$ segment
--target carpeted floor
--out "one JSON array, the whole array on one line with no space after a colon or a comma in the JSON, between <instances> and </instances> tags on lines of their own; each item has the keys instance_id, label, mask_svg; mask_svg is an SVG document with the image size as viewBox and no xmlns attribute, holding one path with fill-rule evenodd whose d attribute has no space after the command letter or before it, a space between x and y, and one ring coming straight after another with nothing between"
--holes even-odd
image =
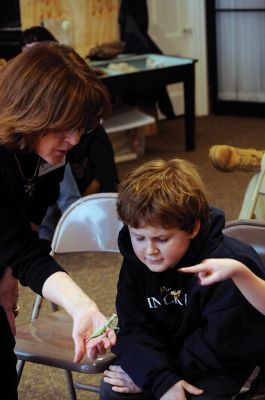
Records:
<instances>
[{"instance_id":1,"label":"carpeted floor","mask_svg":"<svg viewBox=\"0 0 265 400\"><path fill-rule=\"evenodd\" d=\"M156 158L163 158L168 159L176 157L188 159L198 166L207 188L209 201L213 205L223 208L226 214L227 220L236 219L239 213L244 193L248 183L253 174L244 172L223 173L216 170L208 160L208 150L211 145L223 143L243 147L252 147L260 149L264 147L262 138L264 134L264 119L214 116L197 118L196 125L196 150L191 152L186 152L184 145L184 124L182 119L178 119L159 123L159 135L146 137L146 150L145 157L141 160L118 164L120 180L124 177L128 170L145 161ZM83 255L90 262L85 272L82 262L77 266L74 261L74 257L70 256L66 266L77 283L94 299L105 314L110 315L114 310L115 291L120 262L120 256L112 254L102 257L97 254ZM63 371L27 363L25 367L19 387L19 400L64 400L68 398L65 380ZM21 288L20 295L21 312L17 320L18 324L27 321L30 315L34 294L27 288ZM78 400L95 400L99 398L98 394L83 392L78 392ZM79 381L85 382L89 380L98 383L100 375L92 377L78 375ZM49 309L45 306L42 312L46 313Z\"/></svg>"}]
</instances>

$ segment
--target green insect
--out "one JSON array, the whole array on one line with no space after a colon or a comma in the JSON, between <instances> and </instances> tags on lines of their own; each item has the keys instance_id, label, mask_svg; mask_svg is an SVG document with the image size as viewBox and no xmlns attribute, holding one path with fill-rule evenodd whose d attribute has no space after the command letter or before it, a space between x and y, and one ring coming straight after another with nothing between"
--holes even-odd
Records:
<instances>
[{"instance_id":1,"label":"green insect","mask_svg":"<svg viewBox=\"0 0 265 400\"><path fill-rule=\"evenodd\" d=\"M89 338L90 339L95 338L101 335L105 332L106 332L107 328L111 326L111 324L113 321L117 316L114 312L112 315L107 322L107 323L93 333Z\"/></svg>"}]
</instances>

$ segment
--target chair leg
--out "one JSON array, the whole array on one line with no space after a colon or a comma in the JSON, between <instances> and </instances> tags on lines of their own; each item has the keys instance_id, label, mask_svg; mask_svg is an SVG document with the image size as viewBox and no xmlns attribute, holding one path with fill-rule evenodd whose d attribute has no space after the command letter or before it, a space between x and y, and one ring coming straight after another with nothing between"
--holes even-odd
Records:
<instances>
[{"instance_id":1,"label":"chair leg","mask_svg":"<svg viewBox=\"0 0 265 400\"><path fill-rule=\"evenodd\" d=\"M40 295L36 295L36 296L32 309L31 320L37 319L39 315L41 306L43 301L43 299ZM19 360L18 359L16 368L17 370L17 385L19 385L23 371L25 365L25 361L23 360Z\"/></svg>"},{"instance_id":2,"label":"chair leg","mask_svg":"<svg viewBox=\"0 0 265 400\"><path fill-rule=\"evenodd\" d=\"M42 307L43 300L42 296L38 295L37 295L35 299L34 304L32 309L31 320L34 320L38 318L40 313L41 305ZM51 303L51 307L52 311L58 311L59 309L58 305Z\"/></svg>"},{"instance_id":3,"label":"chair leg","mask_svg":"<svg viewBox=\"0 0 265 400\"><path fill-rule=\"evenodd\" d=\"M34 320L38 318L40 311L41 305L42 307L43 298L39 295L37 295L32 309L31 320Z\"/></svg>"},{"instance_id":4,"label":"chair leg","mask_svg":"<svg viewBox=\"0 0 265 400\"><path fill-rule=\"evenodd\" d=\"M17 363L17 384L19 385L23 370L25 365L25 361L21 360L18 360Z\"/></svg>"},{"instance_id":5,"label":"chair leg","mask_svg":"<svg viewBox=\"0 0 265 400\"><path fill-rule=\"evenodd\" d=\"M92 392L97 393L101 392L100 391L99 387L94 385L88 385L80 383L75 382L74 385L75 388L78 389Z\"/></svg>"},{"instance_id":6,"label":"chair leg","mask_svg":"<svg viewBox=\"0 0 265 400\"><path fill-rule=\"evenodd\" d=\"M75 388L73 381L72 373L69 371L65 370L66 377L68 389L69 395L69 399L72 400L77 400L77 398Z\"/></svg>"}]
</instances>

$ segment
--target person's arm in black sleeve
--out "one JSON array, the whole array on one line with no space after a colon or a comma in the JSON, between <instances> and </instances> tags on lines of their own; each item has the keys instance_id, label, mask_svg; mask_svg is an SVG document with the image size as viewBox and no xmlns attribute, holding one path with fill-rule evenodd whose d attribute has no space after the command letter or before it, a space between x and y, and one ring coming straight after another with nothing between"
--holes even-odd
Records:
<instances>
[{"instance_id":1,"label":"person's arm in black sleeve","mask_svg":"<svg viewBox=\"0 0 265 400\"><path fill-rule=\"evenodd\" d=\"M168 359L164 350L165 342L159 340L156 334L158 324L152 322L148 313L145 309L144 299L140 291L136 281L141 281L141 275L133 277L128 271L128 266L122 265L119 280L116 304L119 321L120 330L118 334L118 338L117 343L112 350L116 354L121 366L137 385L144 390L149 390L159 398L170 388L181 379L176 372Z\"/></svg>"},{"instance_id":2,"label":"person's arm in black sleeve","mask_svg":"<svg viewBox=\"0 0 265 400\"><path fill-rule=\"evenodd\" d=\"M201 365L207 365L208 369L225 373L229 371L237 370L238 379L242 373L242 381L244 381L258 363L260 354L264 354L265 348L264 342L265 320L264 316L251 306L241 293L232 280L228 280L210 286L201 288L201 296L200 300L195 302L201 307L202 321L192 333L186 338L185 343L179 353L179 361L189 372L200 370ZM193 307L194 302L190 295L188 308L186 314L186 320L195 318ZM249 259L249 266L251 262Z\"/></svg>"}]
</instances>

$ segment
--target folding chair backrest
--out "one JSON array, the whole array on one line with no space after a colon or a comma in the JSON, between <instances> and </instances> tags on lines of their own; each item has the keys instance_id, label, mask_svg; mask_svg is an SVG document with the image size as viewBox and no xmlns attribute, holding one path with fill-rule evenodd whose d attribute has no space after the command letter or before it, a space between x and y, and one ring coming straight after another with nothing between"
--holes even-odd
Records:
<instances>
[{"instance_id":1,"label":"folding chair backrest","mask_svg":"<svg viewBox=\"0 0 265 400\"><path fill-rule=\"evenodd\" d=\"M229 221L226 225L223 231L226 235L236 238L240 240L245 243L250 244L256 251L265 264L265 221L262 221L254 219L247 219L243 220L239 219L237 220Z\"/></svg>"},{"instance_id":2,"label":"folding chair backrest","mask_svg":"<svg viewBox=\"0 0 265 400\"><path fill-rule=\"evenodd\" d=\"M52 242L52 250L51 255L57 253L80 252L84 251L119 252L117 243L118 233L122 226L122 222L118 220L116 208L117 193L99 193L90 195L84 197L72 204L62 216L57 225Z\"/></svg>"},{"instance_id":3,"label":"folding chair backrest","mask_svg":"<svg viewBox=\"0 0 265 400\"><path fill-rule=\"evenodd\" d=\"M117 245L118 234L122 226L122 222L118 220L116 208L117 193L99 193L85 196L78 200L69 207L61 217L56 227L51 247L52 247L51 254L54 257L56 253L87 252L112 252L119 253L118 243ZM43 301L41 296L37 295L32 309L31 320L38 318ZM52 311L58 310L58 306L52 303Z\"/></svg>"}]
</instances>

